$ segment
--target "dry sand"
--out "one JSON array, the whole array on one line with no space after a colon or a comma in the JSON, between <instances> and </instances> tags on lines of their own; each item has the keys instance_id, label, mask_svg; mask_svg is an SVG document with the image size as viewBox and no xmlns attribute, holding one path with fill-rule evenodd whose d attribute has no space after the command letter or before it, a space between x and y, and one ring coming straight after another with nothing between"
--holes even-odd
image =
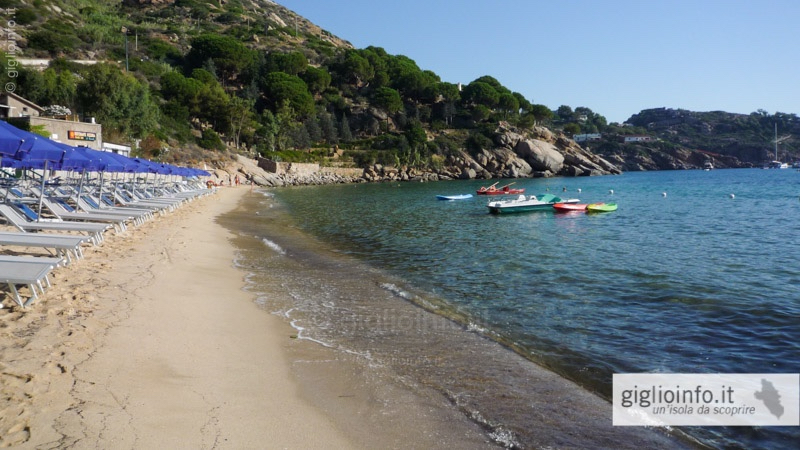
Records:
<instances>
[{"instance_id":1,"label":"dry sand","mask_svg":"<svg viewBox=\"0 0 800 450\"><path fill-rule=\"evenodd\" d=\"M218 194L203 198L118 236L109 236L102 246L85 249L86 258L69 267L57 269L52 276L53 287L36 303L22 311L6 298L0 313L0 447L38 448L169 449L252 448L352 448L357 447L323 414L302 399L291 373L284 345L293 332L284 321L259 309L249 294L242 290L244 273L233 267L234 249L229 241L229 232L215 222L215 217L236 207L239 199L249 188L222 188Z\"/></svg>"}]
</instances>

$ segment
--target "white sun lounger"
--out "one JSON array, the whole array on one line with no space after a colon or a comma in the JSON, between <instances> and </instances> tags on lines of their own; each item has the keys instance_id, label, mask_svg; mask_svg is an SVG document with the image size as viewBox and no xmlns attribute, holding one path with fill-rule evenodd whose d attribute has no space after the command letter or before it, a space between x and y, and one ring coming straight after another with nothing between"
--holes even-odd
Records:
<instances>
[{"instance_id":1,"label":"white sun lounger","mask_svg":"<svg viewBox=\"0 0 800 450\"><path fill-rule=\"evenodd\" d=\"M82 244L89 242L90 238L85 236L67 235L63 234L47 233L4 232L0 232L0 246L35 247L42 248L49 251L52 249L55 254L60 257L65 258L68 264L75 260L83 258Z\"/></svg>"},{"instance_id":2,"label":"white sun lounger","mask_svg":"<svg viewBox=\"0 0 800 450\"><path fill-rule=\"evenodd\" d=\"M37 288L43 294L45 285L50 286L48 276L55 266L52 263L35 261L36 258L26 257L19 257L29 261L25 262L15 261L6 261L0 260L0 283L5 283L8 285L14 300L20 307L24 307L28 306L38 298ZM16 287L21 285L28 286L31 292L31 297L25 302Z\"/></svg>"},{"instance_id":3,"label":"white sun lounger","mask_svg":"<svg viewBox=\"0 0 800 450\"><path fill-rule=\"evenodd\" d=\"M126 221L133 221L133 216L129 215L125 216L96 213L76 212L68 211L64 206L45 197L41 199L44 206L58 218L63 220L72 221L84 221L106 223L112 224L117 232L123 232L127 230Z\"/></svg>"},{"instance_id":4,"label":"white sun lounger","mask_svg":"<svg viewBox=\"0 0 800 450\"><path fill-rule=\"evenodd\" d=\"M15 227L24 232L35 231L66 231L83 232L90 235L94 244L99 246L103 241L103 232L111 228L111 225L86 222L82 223L74 222L33 222L29 221L8 204L0 204L0 214L4 217Z\"/></svg>"},{"instance_id":5,"label":"white sun lounger","mask_svg":"<svg viewBox=\"0 0 800 450\"><path fill-rule=\"evenodd\" d=\"M58 257L35 256L31 255L8 255L0 254L0 262L30 263L46 263L51 264L54 268L60 266L64 265L65 261L64 258Z\"/></svg>"},{"instance_id":6,"label":"white sun lounger","mask_svg":"<svg viewBox=\"0 0 800 450\"><path fill-rule=\"evenodd\" d=\"M182 200L178 201L163 199L140 199L131 197L124 195L120 192L116 192L113 194L115 203L121 204L126 207L143 208L148 208L160 211L174 211L174 210Z\"/></svg>"},{"instance_id":7,"label":"white sun lounger","mask_svg":"<svg viewBox=\"0 0 800 450\"><path fill-rule=\"evenodd\" d=\"M87 195L82 195L79 199L77 195L72 197L80 209L87 212L99 212L104 214L125 215L125 216L134 215L135 219L138 220L139 224L144 223L145 220L150 220L154 218L153 209L145 208L137 208L105 206L101 206L96 200Z\"/></svg>"}]
</instances>

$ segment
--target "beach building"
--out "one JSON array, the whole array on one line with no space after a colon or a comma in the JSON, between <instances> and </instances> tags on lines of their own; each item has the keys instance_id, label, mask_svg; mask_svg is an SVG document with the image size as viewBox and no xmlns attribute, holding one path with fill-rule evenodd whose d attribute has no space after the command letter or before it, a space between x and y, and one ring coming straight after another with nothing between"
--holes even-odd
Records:
<instances>
[{"instance_id":1,"label":"beach building","mask_svg":"<svg viewBox=\"0 0 800 450\"><path fill-rule=\"evenodd\" d=\"M102 142L102 150L113 153L120 154L127 157L130 157L131 150L131 146L116 144L108 142Z\"/></svg>"},{"instance_id":2,"label":"beach building","mask_svg":"<svg viewBox=\"0 0 800 450\"><path fill-rule=\"evenodd\" d=\"M28 129L41 125L49 134L49 139L69 145L87 147L97 150L103 150L102 125L95 122L94 118L90 118L88 122L79 121L77 116L69 114L59 115L47 115L47 108L42 107L18 95L8 92L3 92L0 96L0 119L5 120L13 125Z\"/></svg>"},{"instance_id":3,"label":"beach building","mask_svg":"<svg viewBox=\"0 0 800 450\"><path fill-rule=\"evenodd\" d=\"M630 136L624 136L623 139L624 144L625 143L642 142L650 142L654 140L651 136L641 135L632 135Z\"/></svg>"},{"instance_id":4,"label":"beach building","mask_svg":"<svg viewBox=\"0 0 800 450\"><path fill-rule=\"evenodd\" d=\"M575 142L579 142L594 141L601 140L602 136L600 133L592 133L588 134L577 134L573 135L573 139Z\"/></svg>"},{"instance_id":5,"label":"beach building","mask_svg":"<svg viewBox=\"0 0 800 450\"><path fill-rule=\"evenodd\" d=\"M43 113L44 108L12 92L5 92L0 93L0 119L7 120L11 118L35 116L39 116Z\"/></svg>"}]
</instances>

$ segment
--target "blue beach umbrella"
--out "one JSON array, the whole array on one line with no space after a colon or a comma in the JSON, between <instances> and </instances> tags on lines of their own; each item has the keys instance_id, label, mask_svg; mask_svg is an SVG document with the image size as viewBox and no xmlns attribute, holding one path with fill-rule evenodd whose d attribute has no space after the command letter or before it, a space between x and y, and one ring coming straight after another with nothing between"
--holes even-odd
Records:
<instances>
[{"instance_id":1,"label":"blue beach umbrella","mask_svg":"<svg viewBox=\"0 0 800 450\"><path fill-rule=\"evenodd\" d=\"M43 196L46 184L49 169L60 169L61 162L65 155L69 150L68 146L65 147L51 140L17 128L10 125L4 122L0 122L0 128L23 139L24 143L18 150L11 159L4 158L1 165L5 167L11 167L25 169L43 169L41 189L41 195ZM38 207L38 216L41 215L43 197L40 197Z\"/></svg>"},{"instance_id":2,"label":"blue beach umbrella","mask_svg":"<svg viewBox=\"0 0 800 450\"><path fill-rule=\"evenodd\" d=\"M72 147L65 144L58 144L67 149L61 161L61 170L88 171L99 171L99 165L97 159L87 152L88 148L84 147Z\"/></svg>"},{"instance_id":3,"label":"blue beach umbrella","mask_svg":"<svg viewBox=\"0 0 800 450\"><path fill-rule=\"evenodd\" d=\"M0 128L7 132L17 136L24 141L12 158L22 161L21 168L44 169L47 164L51 169L60 162L66 150L57 143L47 138L16 128L5 122L0 121Z\"/></svg>"},{"instance_id":4,"label":"blue beach umbrella","mask_svg":"<svg viewBox=\"0 0 800 450\"><path fill-rule=\"evenodd\" d=\"M22 148L25 143L25 138L16 133L17 128L12 126L6 122L0 120L0 158L11 158Z\"/></svg>"}]
</instances>

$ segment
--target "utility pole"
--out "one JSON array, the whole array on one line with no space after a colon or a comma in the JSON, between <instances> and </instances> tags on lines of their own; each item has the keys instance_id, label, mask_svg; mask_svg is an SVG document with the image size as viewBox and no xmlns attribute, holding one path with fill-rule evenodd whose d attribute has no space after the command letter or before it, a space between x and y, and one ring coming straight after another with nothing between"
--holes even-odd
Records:
<instances>
[{"instance_id":1,"label":"utility pole","mask_svg":"<svg viewBox=\"0 0 800 450\"><path fill-rule=\"evenodd\" d=\"M129 70L129 64L128 59L129 61L128 52L128 31L126 27L122 27L122 30L120 30L124 33L125 39L125 69L127 73Z\"/></svg>"}]
</instances>

